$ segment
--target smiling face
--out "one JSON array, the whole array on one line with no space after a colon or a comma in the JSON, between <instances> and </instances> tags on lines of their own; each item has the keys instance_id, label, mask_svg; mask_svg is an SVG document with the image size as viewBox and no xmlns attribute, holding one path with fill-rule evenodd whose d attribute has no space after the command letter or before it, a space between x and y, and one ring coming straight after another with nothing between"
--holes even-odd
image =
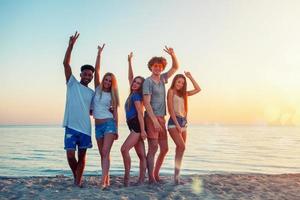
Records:
<instances>
[{"instance_id":1,"label":"smiling face","mask_svg":"<svg viewBox=\"0 0 300 200\"><path fill-rule=\"evenodd\" d=\"M160 75L161 73L164 69L164 65L161 63L155 63L151 66L151 70L154 75Z\"/></svg>"},{"instance_id":2,"label":"smiling face","mask_svg":"<svg viewBox=\"0 0 300 200\"><path fill-rule=\"evenodd\" d=\"M110 75L106 75L103 79L102 83L103 85L103 89L106 90L110 90L112 85L112 77Z\"/></svg>"},{"instance_id":3,"label":"smiling face","mask_svg":"<svg viewBox=\"0 0 300 200\"><path fill-rule=\"evenodd\" d=\"M174 86L176 90L180 90L184 87L185 81L183 78L179 78L175 81L175 85Z\"/></svg>"},{"instance_id":4,"label":"smiling face","mask_svg":"<svg viewBox=\"0 0 300 200\"><path fill-rule=\"evenodd\" d=\"M81 80L80 82L84 85L86 86L90 83L93 78L93 74L92 70L86 69L84 69L80 74Z\"/></svg>"},{"instance_id":5,"label":"smiling face","mask_svg":"<svg viewBox=\"0 0 300 200\"><path fill-rule=\"evenodd\" d=\"M140 78L138 77L134 79L131 85L131 90L134 91L139 91L142 86L143 82L144 81Z\"/></svg>"}]
</instances>

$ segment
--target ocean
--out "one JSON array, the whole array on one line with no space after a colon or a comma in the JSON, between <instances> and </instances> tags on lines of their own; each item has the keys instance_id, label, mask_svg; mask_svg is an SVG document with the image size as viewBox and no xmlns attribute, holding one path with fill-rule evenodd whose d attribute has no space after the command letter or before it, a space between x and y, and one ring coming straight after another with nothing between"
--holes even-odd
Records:
<instances>
[{"instance_id":1,"label":"ocean","mask_svg":"<svg viewBox=\"0 0 300 200\"><path fill-rule=\"evenodd\" d=\"M209 125L189 125L188 129L186 150L183 161L181 174L187 175L192 174L235 173L265 173L269 174L300 173L300 127L252 126L231 126ZM65 150L63 149L64 129L59 126L0 126L0 176L5 177L48 176L64 175L71 176L71 172L66 159ZM124 125L119 126L119 139L114 142L111 152L111 163L110 174L119 175L123 175L124 169L120 148L129 133L128 128ZM92 135L93 141L93 148L88 150L87 155L87 164L85 170L84 175L101 175L100 159L93 131ZM171 138L169 136L169 152L162 167L161 173L166 174L173 174L175 146ZM132 164L132 175L138 175L138 159L135 153L134 149L131 150Z\"/></svg>"}]
</instances>

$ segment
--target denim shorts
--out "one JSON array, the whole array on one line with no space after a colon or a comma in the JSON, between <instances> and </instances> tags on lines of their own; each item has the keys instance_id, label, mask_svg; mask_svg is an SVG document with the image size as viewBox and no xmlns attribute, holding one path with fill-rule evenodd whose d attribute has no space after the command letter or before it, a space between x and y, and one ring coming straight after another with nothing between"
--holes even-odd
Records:
<instances>
[{"instance_id":1,"label":"denim shorts","mask_svg":"<svg viewBox=\"0 0 300 200\"><path fill-rule=\"evenodd\" d=\"M66 127L65 128L65 132L64 145L64 149L67 150L76 150L76 146L78 146L78 149L83 149L92 148L92 145L91 136L85 134L70 128Z\"/></svg>"},{"instance_id":2,"label":"denim shorts","mask_svg":"<svg viewBox=\"0 0 300 200\"><path fill-rule=\"evenodd\" d=\"M176 116L176 118L181 128L186 128L187 126L187 121L186 117ZM172 118L170 117L168 121L168 129L172 128L176 128L176 126Z\"/></svg>"},{"instance_id":3,"label":"denim shorts","mask_svg":"<svg viewBox=\"0 0 300 200\"><path fill-rule=\"evenodd\" d=\"M105 138L103 137L107 134L117 134L117 132L116 123L114 119L108 119L108 120L100 124L96 124L95 127L95 131L96 139L98 139Z\"/></svg>"}]
</instances>

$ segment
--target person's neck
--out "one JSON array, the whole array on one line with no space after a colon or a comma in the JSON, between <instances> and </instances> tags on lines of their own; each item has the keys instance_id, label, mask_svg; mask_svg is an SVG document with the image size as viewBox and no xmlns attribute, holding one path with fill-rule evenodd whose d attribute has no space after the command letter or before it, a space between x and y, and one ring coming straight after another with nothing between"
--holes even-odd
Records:
<instances>
[{"instance_id":1,"label":"person's neck","mask_svg":"<svg viewBox=\"0 0 300 200\"><path fill-rule=\"evenodd\" d=\"M82 81L80 82L83 86L88 87L88 84L84 84Z\"/></svg>"},{"instance_id":2,"label":"person's neck","mask_svg":"<svg viewBox=\"0 0 300 200\"><path fill-rule=\"evenodd\" d=\"M111 90L107 88L103 88L102 91L106 92L110 92Z\"/></svg>"},{"instance_id":3,"label":"person's neck","mask_svg":"<svg viewBox=\"0 0 300 200\"><path fill-rule=\"evenodd\" d=\"M158 75L152 74L151 77L153 80L159 81L160 79L160 74Z\"/></svg>"}]
</instances>

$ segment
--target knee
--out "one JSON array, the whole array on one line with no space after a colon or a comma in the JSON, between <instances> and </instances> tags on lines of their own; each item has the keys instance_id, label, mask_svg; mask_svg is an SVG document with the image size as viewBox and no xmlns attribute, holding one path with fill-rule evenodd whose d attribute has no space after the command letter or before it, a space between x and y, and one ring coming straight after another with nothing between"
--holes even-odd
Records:
<instances>
[{"instance_id":1,"label":"knee","mask_svg":"<svg viewBox=\"0 0 300 200\"><path fill-rule=\"evenodd\" d=\"M141 160L142 160L146 159L146 155L142 153L137 153L138 158Z\"/></svg>"},{"instance_id":2,"label":"knee","mask_svg":"<svg viewBox=\"0 0 300 200\"><path fill-rule=\"evenodd\" d=\"M154 145L149 145L148 152L148 153L153 154L155 154L156 153L158 149L158 145L156 144L152 144Z\"/></svg>"},{"instance_id":3,"label":"knee","mask_svg":"<svg viewBox=\"0 0 300 200\"><path fill-rule=\"evenodd\" d=\"M81 158L79 158L78 161L79 164L85 164L85 157Z\"/></svg>"},{"instance_id":4,"label":"knee","mask_svg":"<svg viewBox=\"0 0 300 200\"><path fill-rule=\"evenodd\" d=\"M122 154L122 155L127 153L128 151L129 153L129 149L125 146L122 146L120 150Z\"/></svg>"},{"instance_id":5,"label":"knee","mask_svg":"<svg viewBox=\"0 0 300 200\"><path fill-rule=\"evenodd\" d=\"M169 147L167 146L162 148L161 149L160 153L163 154L167 154L169 150Z\"/></svg>"},{"instance_id":6,"label":"knee","mask_svg":"<svg viewBox=\"0 0 300 200\"><path fill-rule=\"evenodd\" d=\"M180 145L176 146L176 152L184 152L185 150L185 145L183 144L184 145Z\"/></svg>"},{"instance_id":7,"label":"knee","mask_svg":"<svg viewBox=\"0 0 300 200\"><path fill-rule=\"evenodd\" d=\"M108 157L109 154L109 150L104 148L101 150L101 157L104 158Z\"/></svg>"},{"instance_id":8,"label":"knee","mask_svg":"<svg viewBox=\"0 0 300 200\"><path fill-rule=\"evenodd\" d=\"M67 152L67 159L75 159L75 153L73 152Z\"/></svg>"}]
</instances>

